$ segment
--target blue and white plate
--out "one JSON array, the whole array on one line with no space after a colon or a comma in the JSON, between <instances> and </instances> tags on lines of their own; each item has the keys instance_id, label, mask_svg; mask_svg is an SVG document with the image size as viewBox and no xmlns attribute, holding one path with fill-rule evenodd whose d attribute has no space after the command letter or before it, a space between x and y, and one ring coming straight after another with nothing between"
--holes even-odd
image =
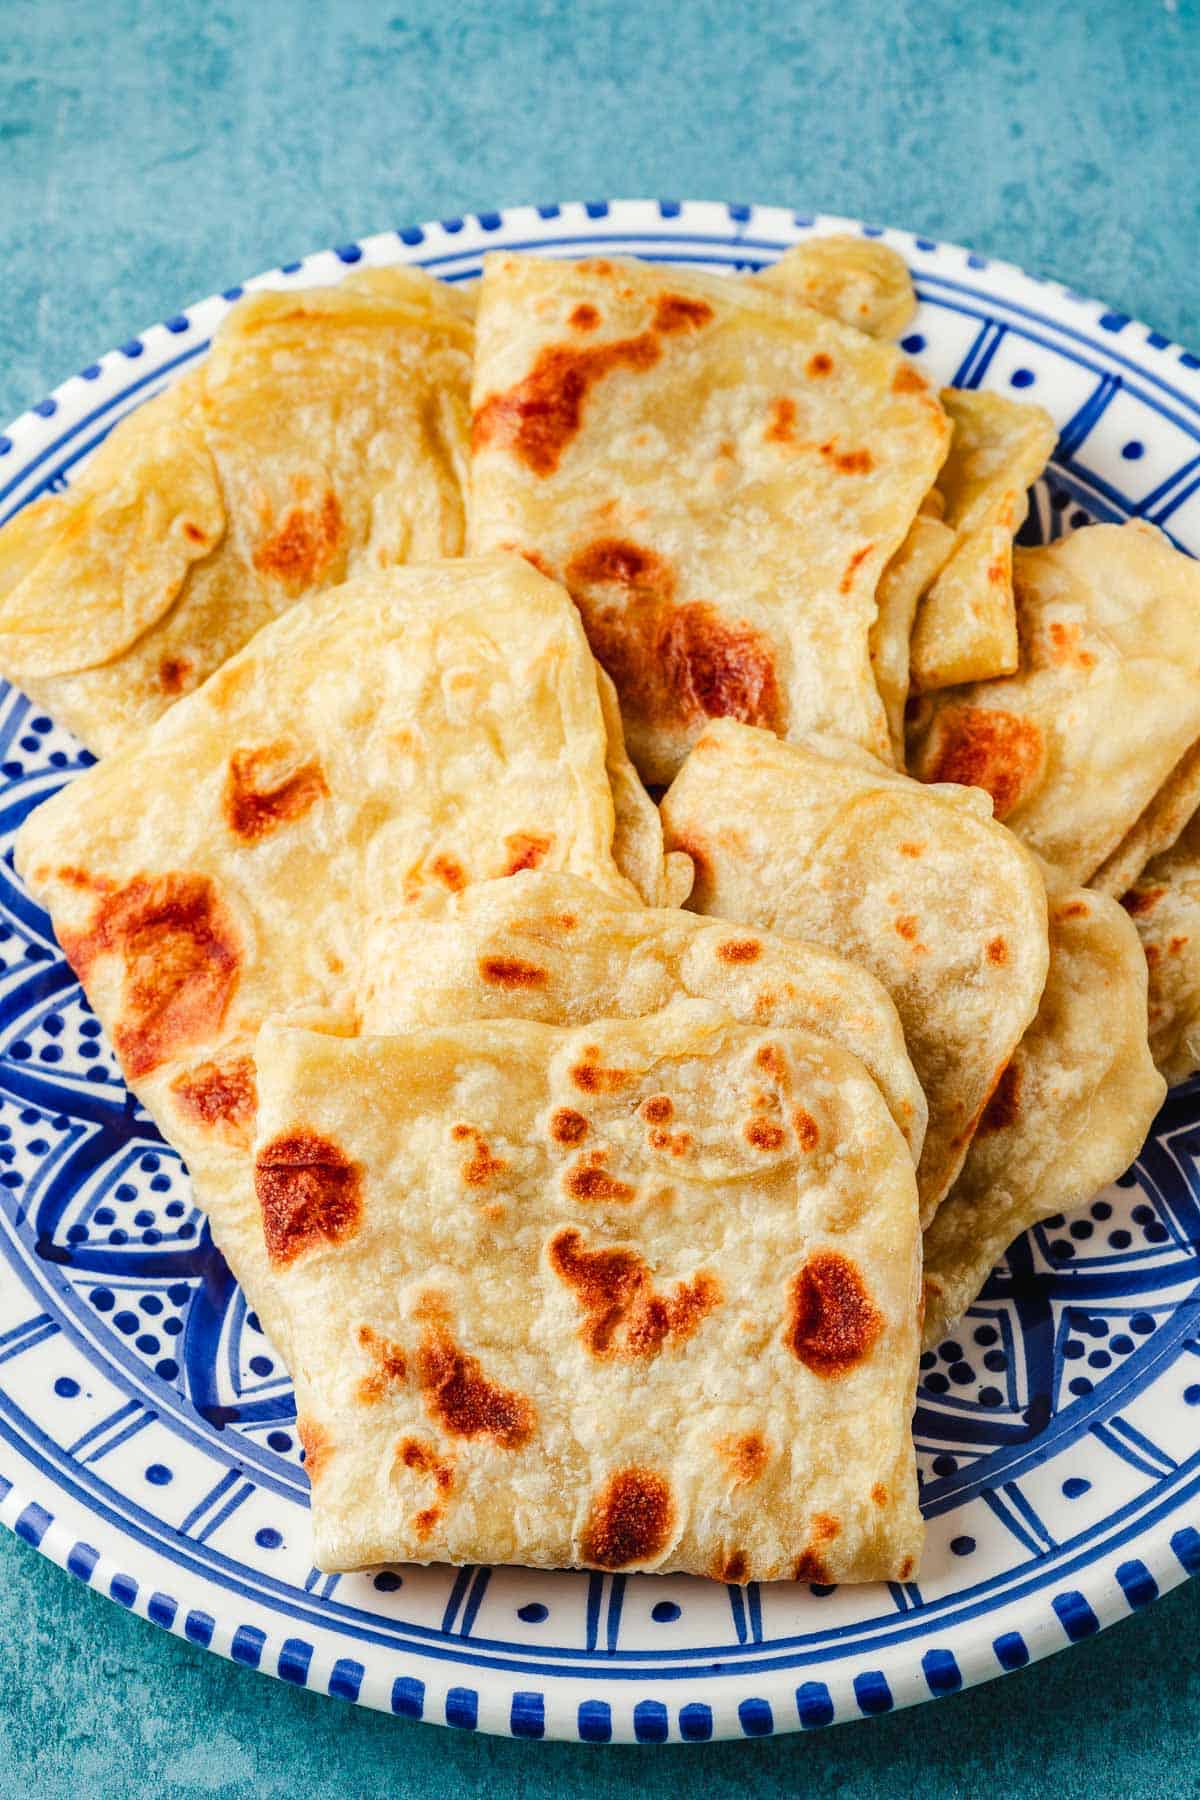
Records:
<instances>
[{"instance_id":1,"label":"blue and white plate","mask_svg":"<svg viewBox=\"0 0 1200 1800\"><path fill-rule=\"evenodd\" d=\"M54 722L0 683L0 1255L0 1519L83 1581L164 1628L294 1684L461 1729L603 1741L693 1741L812 1728L948 1694L1057 1650L1139 1609L1200 1566L1200 1082L1172 1092L1134 1169L1074 1217L1051 1219L1014 1245L953 1341L923 1359L916 1429L928 1545L919 1583L831 1589L799 1583L726 1587L688 1578L441 1568L327 1577L310 1566L308 1504L289 1381L194 1210L187 1173L129 1094L47 922L12 876L10 838L25 814L90 760ZM473 278L487 249L517 247L573 256L603 249L722 271L753 270L811 232L858 230L894 245L910 261L922 306L904 342L940 381L1022 395L1046 405L1061 427L1058 453L1023 535L1049 537L1093 518L1147 517L1200 553L1200 361L1138 323L1012 267L903 233L764 207L638 201L514 209L383 234L265 273L247 287L332 283L353 266L417 262L453 282ZM241 289L158 323L64 383L0 435L0 519L43 491L60 489L116 420L194 363Z\"/></svg>"}]
</instances>

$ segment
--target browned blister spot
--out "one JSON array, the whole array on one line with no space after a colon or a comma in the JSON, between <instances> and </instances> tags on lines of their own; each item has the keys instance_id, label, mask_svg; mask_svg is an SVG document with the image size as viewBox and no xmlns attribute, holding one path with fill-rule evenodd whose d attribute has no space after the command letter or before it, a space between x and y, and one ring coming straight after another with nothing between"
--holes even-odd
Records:
<instances>
[{"instance_id":1,"label":"browned blister spot","mask_svg":"<svg viewBox=\"0 0 1200 1800\"><path fill-rule=\"evenodd\" d=\"M796 430L797 410L795 401L786 395L772 399L769 410L767 426L764 433L765 442L792 445L796 440Z\"/></svg>"},{"instance_id":2,"label":"browned blister spot","mask_svg":"<svg viewBox=\"0 0 1200 1800\"><path fill-rule=\"evenodd\" d=\"M493 1154L487 1141L479 1131L469 1125L457 1124L452 1128L451 1137L458 1141L472 1141L472 1152L460 1168L461 1178L468 1187L485 1187L508 1167L507 1161Z\"/></svg>"},{"instance_id":3,"label":"browned blister spot","mask_svg":"<svg viewBox=\"0 0 1200 1800\"><path fill-rule=\"evenodd\" d=\"M334 1141L310 1130L302 1128L277 1136L259 1151L255 1163L255 1187L261 1210L267 1251L271 1261L282 1265L322 1243L340 1243L357 1233L362 1213L362 1167L350 1159Z\"/></svg>"},{"instance_id":4,"label":"browned blister spot","mask_svg":"<svg viewBox=\"0 0 1200 1800\"><path fill-rule=\"evenodd\" d=\"M547 1255L551 1268L574 1293L585 1316L580 1334L587 1349L596 1357L617 1356L633 1359L652 1357L672 1342L682 1342L693 1335L705 1316L721 1302L721 1288L715 1277L703 1270L689 1281L680 1281L669 1295L655 1292L649 1267L637 1251L623 1247L588 1249L579 1230L564 1227L548 1242Z\"/></svg>"},{"instance_id":5,"label":"browned blister spot","mask_svg":"<svg viewBox=\"0 0 1200 1800\"><path fill-rule=\"evenodd\" d=\"M230 760L223 795L223 813L233 834L244 842L253 843L304 816L329 791L320 763L313 759L273 780L271 772L293 753L287 744L277 744L234 752Z\"/></svg>"},{"instance_id":6,"label":"browned blister spot","mask_svg":"<svg viewBox=\"0 0 1200 1800\"><path fill-rule=\"evenodd\" d=\"M852 590L857 573L862 564L869 555L874 547L872 543L868 543L851 555L839 583L839 591L843 594L849 594Z\"/></svg>"},{"instance_id":7,"label":"browned blister spot","mask_svg":"<svg viewBox=\"0 0 1200 1800\"><path fill-rule=\"evenodd\" d=\"M912 1575L914 1568L914 1559L910 1556L903 1559L898 1572L900 1580L907 1580Z\"/></svg>"},{"instance_id":8,"label":"browned blister spot","mask_svg":"<svg viewBox=\"0 0 1200 1800\"><path fill-rule=\"evenodd\" d=\"M527 870L537 869L551 850L554 841L551 835L519 832L506 836L505 843L508 854L505 873L511 875Z\"/></svg>"},{"instance_id":9,"label":"browned blister spot","mask_svg":"<svg viewBox=\"0 0 1200 1800\"><path fill-rule=\"evenodd\" d=\"M1090 916L1090 906L1083 900L1073 900L1060 905L1055 911L1054 916L1057 921L1062 921L1079 918L1086 918Z\"/></svg>"},{"instance_id":10,"label":"browned blister spot","mask_svg":"<svg viewBox=\"0 0 1200 1800\"><path fill-rule=\"evenodd\" d=\"M651 1560L666 1547L675 1523L675 1506L669 1482L661 1473L647 1468L631 1467L616 1471L593 1499L581 1536L581 1552L584 1563L606 1569L616 1569Z\"/></svg>"},{"instance_id":11,"label":"browned blister spot","mask_svg":"<svg viewBox=\"0 0 1200 1800\"><path fill-rule=\"evenodd\" d=\"M977 1135L984 1136L995 1131L1011 1127L1018 1116L1021 1084L1021 1068L1014 1062L1010 1062L1001 1073L983 1110L977 1129Z\"/></svg>"},{"instance_id":12,"label":"browned blister spot","mask_svg":"<svg viewBox=\"0 0 1200 1800\"><path fill-rule=\"evenodd\" d=\"M759 941L751 939L732 939L723 941L717 948L716 953L719 959L731 964L747 964L758 960L762 953L762 946Z\"/></svg>"},{"instance_id":13,"label":"browned blister spot","mask_svg":"<svg viewBox=\"0 0 1200 1800\"><path fill-rule=\"evenodd\" d=\"M472 448L476 453L489 446L509 450L535 474L546 477L556 470L563 453L582 426L585 401L592 387L620 368L641 373L655 366L663 353L657 337L650 330L634 337L584 349L571 345L551 345L541 350L528 374L508 390L489 396L473 415Z\"/></svg>"},{"instance_id":14,"label":"browned blister spot","mask_svg":"<svg viewBox=\"0 0 1200 1800\"><path fill-rule=\"evenodd\" d=\"M713 319L713 309L706 301L674 293L665 293L658 298L653 321L653 329L667 335L683 332L696 332Z\"/></svg>"},{"instance_id":15,"label":"browned blister spot","mask_svg":"<svg viewBox=\"0 0 1200 1800\"><path fill-rule=\"evenodd\" d=\"M479 1360L458 1348L445 1325L437 1323L424 1331L417 1361L418 1379L429 1415L452 1436L471 1438L486 1437L505 1449L514 1450L523 1446L533 1433L538 1415L530 1399L487 1378Z\"/></svg>"},{"instance_id":16,"label":"browned blister spot","mask_svg":"<svg viewBox=\"0 0 1200 1800\"><path fill-rule=\"evenodd\" d=\"M655 710L669 716L674 713L693 725L704 718L726 717L776 731L783 729L783 705L776 674L774 649L767 639L746 621L730 621L705 602L694 602L673 610L657 634L657 670L661 677L661 694Z\"/></svg>"},{"instance_id":17,"label":"browned blister spot","mask_svg":"<svg viewBox=\"0 0 1200 1800\"><path fill-rule=\"evenodd\" d=\"M657 1094L648 1097L639 1108L642 1117L648 1122L655 1125L664 1125L670 1121L674 1113L674 1104L667 1094Z\"/></svg>"},{"instance_id":18,"label":"browned blister spot","mask_svg":"<svg viewBox=\"0 0 1200 1800\"><path fill-rule=\"evenodd\" d=\"M994 708L950 708L941 717L942 728L931 766L922 778L930 782L951 782L982 788L991 795L997 820L1009 816L1038 783L1044 759L1044 741L1039 727L1031 720Z\"/></svg>"},{"instance_id":19,"label":"browned blister spot","mask_svg":"<svg viewBox=\"0 0 1200 1800\"><path fill-rule=\"evenodd\" d=\"M858 448L847 451L838 450L836 440L831 440L819 446L819 454L840 472L846 474L861 475L870 473L874 466L874 459L870 451L865 448Z\"/></svg>"},{"instance_id":20,"label":"browned blister spot","mask_svg":"<svg viewBox=\"0 0 1200 1800\"><path fill-rule=\"evenodd\" d=\"M1151 887L1136 887L1128 890L1121 900L1121 905L1132 917L1142 917L1152 912L1167 891L1165 884Z\"/></svg>"},{"instance_id":21,"label":"browned blister spot","mask_svg":"<svg viewBox=\"0 0 1200 1800\"><path fill-rule=\"evenodd\" d=\"M896 918L894 927L897 933L908 942L914 942L918 935L919 925L915 916L906 914Z\"/></svg>"},{"instance_id":22,"label":"browned blister spot","mask_svg":"<svg viewBox=\"0 0 1200 1800\"><path fill-rule=\"evenodd\" d=\"M514 956L491 955L479 957L478 966L482 978L487 984L512 989L535 989L545 986L549 978L548 972L544 967Z\"/></svg>"},{"instance_id":23,"label":"browned blister spot","mask_svg":"<svg viewBox=\"0 0 1200 1800\"><path fill-rule=\"evenodd\" d=\"M311 1486L315 1484L329 1463L334 1449L332 1438L324 1428L314 1420L302 1416L297 1419L297 1430L304 1456L304 1467Z\"/></svg>"},{"instance_id":24,"label":"browned blister spot","mask_svg":"<svg viewBox=\"0 0 1200 1800\"><path fill-rule=\"evenodd\" d=\"M986 951L987 960L994 965L1001 966L1007 964L1009 952L1006 939L1002 936L998 935L987 942Z\"/></svg>"},{"instance_id":25,"label":"browned blister spot","mask_svg":"<svg viewBox=\"0 0 1200 1800\"><path fill-rule=\"evenodd\" d=\"M567 1108L559 1108L551 1116L549 1124L550 1136L555 1142L565 1145L577 1145L585 1139L589 1130L587 1118L575 1109Z\"/></svg>"},{"instance_id":26,"label":"browned blister spot","mask_svg":"<svg viewBox=\"0 0 1200 1800\"><path fill-rule=\"evenodd\" d=\"M803 1107L796 1107L792 1117L794 1129L801 1148L806 1151L812 1151L817 1147L820 1137L819 1128L814 1118Z\"/></svg>"},{"instance_id":27,"label":"browned blister spot","mask_svg":"<svg viewBox=\"0 0 1200 1800\"><path fill-rule=\"evenodd\" d=\"M786 1087L790 1074L786 1058L781 1048L775 1044L769 1043L760 1046L755 1055L756 1065L780 1084Z\"/></svg>"},{"instance_id":28,"label":"browned blister spot","mask_svg":"<svg viewBox=\"0 0 1200 1800\"><path fill-rule=\"evenodd\" d=\"M223 1062L208 1061L180 1074L171 1084L171 1091L178 1109L183 1116L243 1147L249 1147L256 1115L257 1097L254 1061L250 1056L239 1056Z\"/></svg>"},{"instance_id":29,"label":"browned blister spot","mask_svg":"<svg viewBox=\"0 0 1200 1800\"><path fill-rule=\"evenodd\" d=\"M158 684L162 692L174 696L182 692L192 669L192 663L186 658L173 657L164 659L160 662L157 673Z\"/></svg>"},{"instance_id":30,"label":"browned blister spot","mask_svg":"<svg viewBox=\"0 0 1200 1800\"><path fill-rule=\"evenodd\" d=\"M794 1567L793 1576L795 1580L811 1582L820 1585L831 1585L831 1577L828 1567L816 1550L807 1547L801 1554Z\"/></svg>"},{"instance_id":31,"label":"browned blister spot","mask_svg":"<svg viewBox=\"0 0 1200 1800\"><path fill-rule=\"evenodd\" d=\"M742 1585L748 1580L749 1562L744 1550L736 1549L728 1552L722 1550L717 1554L711 1569L711 1574L714 1579L731 1584Z\"/></svg>"},{"instance_id":32,"label":"browned blister spot","mask_svg":"<svg viewBox=\"0 0 1200 1800\"><path fill-rule=\"evenodd\" d=\"M364 1324L358 1328L357 1340L361 1348L367 1352L374 1365L370 1373L359 1380L356 1390L357 1399L364 1404L373 1404L382 1399L387 1392L404 1385L407 1378L407 1361L400 1345L376 1332L369 1326Z\"/></svg>"},{"instance_id":33,"label":"browned blister spot","mask_svg":"<svg viewBox=\"0 0 1200 1800\"><path fill-rule=\"evenodd\" d=\"M599 1050L590 1046L584 1049L582 1060L569 1071L571 1081L582 1091L589 1093L612 1093L620 1091L631 1083L634 1078L631 1071L618 1068L604 1068L599 1064Z\"/></svg>"},{"instance_id":34,"label":"browned blister spot","mask_svg":"<svg viewBox=\"0 0 1200 1800\"><path fill-rule=\"evenodd\" d=\"M582 331L592 331L600 324L600 314L594 306L586 303L580 303L571 312L568 319L568 323L575 328Z\"/></svg>"},{"instance_id":35,"label":"browned blister spot","mask_svg":"<svg viewBox=\"0 0 1200 1800\"><path fill-rule=\"evenodd\" d=\"M912 859L918 859L924 852L925 844L917 842L902 842L899 846L900 853Z\"/></svg>"},{"instance_id":36,"label":"browned blister spot","mask_svg":"<svg viewBox=\"0 0 1200 1800\"><path fill-rule=\"evenodd\" d=\"M836 1538L840 1533L841 1528L840 1523L834 1516L823 1513L814 1514L812 1525L812 1539L816 1542L829 1542Z\"/></svg>"},{"instance_id":37,"label":"browned blister spot","mask_svg":"<svg viewBox=\"0 0 1200 1800\"><path fill-rule=\"evenodd\" d=\"M856 1265L841 1252L825 1250L814 1253L791 1280L785 1341L798 1359L815 1374L827 1378L841 1377L867 1357L883 1331L884 1317L873 1303Z\"/></svg>"},{"instance_id":38,"label":"browned blister spot","mask_svg":"<svg viewBox=\"0 0 1200 1800\"><path fill-rule=\"evenodd\" d=\"M927 391L927 383L918 370L909 364L902 364L896 371L891 384L892 391L896 393L915 393Z\"/></svg>"},{"instance_id":39,"label":"browned blister spot","mask_svg":"<svg viewBox=\"0 0 1200 1800\"><path fill-rule=\"evenodd\" d=\"M432 860L430 865L432 873L448 889L453 892L460 892L466 887L466 875L461 865L456 858L448 854L440 854Z\"/></svg>"},{"instance_id":40,"label":"browned blister spot","mask_svg":"<svg viewBox=\"0 0 1200 1800\"><path fill-rule=\"evenodd\" d=\"M833 359L827 352L817 352L809 358L806 367L807 374L813 378L821 378L827 376L833 371L834 365Z\"/></svg>"},{"instance_id":41,"label":"browned blister spot","mask_svg":"<svg viewBox=\"0 0 1200 1800\"><path fill-rule=\"evenodd\" d=\"M239 979L241 954L236 930L211 878L202 874L176 872L153 876L139 876L119 888L102 879L86 882L101 895L88 927L81 932L60 932L63 950L86 990L95 964L106 955L119 956L123 964L120 1004L111 1035L125 1074L131 1081L145 1075L191 1045L206 1042L220 1027Z\"/></svg>"},{"instance_id":42,"label":"browned blister spot","mask_svg":"<svg viewBox=\"0 0 1200 1800\"><path fill-rule=\"evenodd\" d=\"M648 599L667 600L674 594L675 576L671 564L655 551L618 537L603 537L595 540L572 555L566 567L566 585L574 592L577 588L611 585Z\"/></svg>"},{"instance_id":43,"label":"browned blister spot","mask_svg":"<svg viewBox=\"0 0 1200 1800\"><path fill-rule=\"evenodd\" d=\"M183 528L185 534L191 542L201 544L207 542L207 535L204 530L192 521L185 521Z\"/></svg>"},{"instance_id":44,"label":"browned blister spot","mask_svg":"<svg viewBox=\"0 0 1200 1800\"><path fill-rule=\"evenodd\" d=\"M258 544L253 553L253 563L260 573L276 578L292 590L298 590L315 582L332 562L345 536L345 526L336 494L328 489L318 505L296 504L284 513L275 530Z\"/></svg>"},{"instance_id":45,"label":"browned blister spot","mask_svg":"<svg viewBox=\"0 0 1200 1800\"><path fill-rule=\"evenodd\" d=\"M597 1203L607 1201L627 1202L633 1198L636 1190L633 1186L612 1175L603 1166L605 1151L592 1151L585 1161L574 1163L564 1172L563 1181L564 1191L572 1198Z\"/></svg>"},{"instance_id":46,"label":"browned blister spot","mask_svg":"<svg viewBox=\"0 0 1200 1800\"><path fill-rule=\"evenodd\" d=\"M871 1500L880 1507L887 1505L889 1497L886 1487L881 1483L876 1482L871 1488Z\"/></svg>"},{"instance_id":47,"label":"browned blister spot","mask_svg":"<svg viewBox=\"0 0 1200 1800\"><path fill-rule=\"evenodd\" d=\"M1081 648L1082 626L1078 622L1066 623L1053 620L1048 627L1049 649L1049 660L1054 664L1077 667L1085 670L1094 666L1096 661L1095 655Z\"/></svg>"},{"instance_id":48,"label":"browned blister spot","mask_svg":"<svg viewBox=\"0 0 1200 1800\"><path fill-rule=\"evenodd\" d=\"M717 1442L717 1449L732 1471L736 1484L745 1485L758 1481L765 1471L769 1457L768 1448L760 1433L752 1432L720 1438Z\"/></svg>"},{"instance_id":49,"label":"browned blister spot","mask_svg":"<svg viewBox=\"0 0 1200 1800\"><path fill-rule=\"evenodd\" d=\"M785 1134L782 1126L759 1116L749 1119L744 1128L744 1136L751 1146L757 1149L770 1152L778 1150L784 1142Z\"/></svg>"},{"instance_id":50,"label":"browned blister spot","mask_svg":"<svg viewBox=\"0 0 1200 1800\"><path fill-rule=\"evenodd\" d=\"M1167 946L1169 954L1178 955L1187 945L1190 939L1186 934L1172 936L1169 940Z\"/></svg>"}]
</instances>

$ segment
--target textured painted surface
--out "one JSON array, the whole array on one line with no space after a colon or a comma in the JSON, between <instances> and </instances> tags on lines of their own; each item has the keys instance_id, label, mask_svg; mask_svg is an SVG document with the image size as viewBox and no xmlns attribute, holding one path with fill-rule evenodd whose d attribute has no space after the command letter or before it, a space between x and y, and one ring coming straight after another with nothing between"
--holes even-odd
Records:
<instances>
[{"instance_id":1,"label":"textured painted surface","mask_svg":"<svg viewBox=\"0 0 1200 1800\"><path fill-rule=\"evenodd\" d=\"M1200 21L1194 0L947 4L945 0L698 1L635 12L611 0L470 0L462 5L259 0L252 6L45 0L0 10L0 418L18 410L99 351L191 299L308 249L411 220L523 200L628 193L748 198L868 216L966 242L1095 293L1197 348L1200 324L1195 282ZM978 1692L822 1736L664 1752L518 1745L406 1725L271 1683L155 1632L4 1536L0 1540L0 1791L56 1795L623 1794L632 1786L675 1794L814 1792L955 1795L982 1791L1195 1794L1200 1589L1187 1588L1098 1640Z\"/></svg>"}]
</instances>

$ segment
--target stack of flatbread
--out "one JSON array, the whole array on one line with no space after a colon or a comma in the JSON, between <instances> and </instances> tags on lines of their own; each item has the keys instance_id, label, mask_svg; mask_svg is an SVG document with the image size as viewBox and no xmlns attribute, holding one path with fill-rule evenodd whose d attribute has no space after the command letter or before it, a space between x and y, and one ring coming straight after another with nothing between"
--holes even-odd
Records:
<instances>
[{"instance_id":1,"label":"stack of flatbread","mask_svg":"<svg viewBox=\"0 0 1200 1800\"><path fill-rule=\"evenodd\" d=\"M988 393L936 391L894 344L916 305L901 259L876 242L811 240L759 276L723 280L622 261L493 256L471 297L408 270L378 270L302 296L259 295L234 309L203 366L122 423L65 496L36 502L0 533L0 665L104 759L29 817L16 853L140 1100L185 1159L212 1232L291 1369L313 1498L314 1561L331 1570L416 1559L689 1571L727 1581L908 1579L922 1548L911 1425L919 1352L965 1311L1015 1234L1092 1196L1136 1155L1166 1088L1200 1059L1200 573L1149 528L1096 526L1041 550L1013 544L1056 432L1042 410Z\"/></svg>"}]
</instances>

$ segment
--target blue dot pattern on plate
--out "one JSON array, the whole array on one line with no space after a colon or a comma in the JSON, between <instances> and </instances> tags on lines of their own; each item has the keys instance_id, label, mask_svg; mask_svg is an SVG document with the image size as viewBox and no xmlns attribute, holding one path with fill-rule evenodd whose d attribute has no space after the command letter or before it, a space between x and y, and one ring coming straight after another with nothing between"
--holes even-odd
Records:
<instances>
[{"instance_id":1,"label":"blue dot pattern on plate","mask_svg":"<svg viewBox=\"0 0 1200 1800\"><path fill-rule=\"evenodd\" d=\"M0 900L0 1217L24 1314L0 1324L5 1393L27 1398L80 1476L171 1526L203 1580L184 1598L160 1570L150 1579L133 1537L118 1567L83 1537L56 1543L54 1483L22 1500L0 1462L0 1504L19 1535L56 1553L76 1576L162 1625L296 1683L472 1730L660 1742L820 1728L838 1717L884 1713L914 1693L953 1694L976 1662L952 1634L956 1587L932 1620L920 1580L872 1590L803 1585L649 1584L640 1576L385 1568L354 1576L328 1575L309 1566L308 1488L292 1391L279 1357L213 1247L180 1162L125 1092L107 1040L66 968L44 918L14 888L9 840ZM950 1339L922 1357L915 1434L932 1544L964 1593L986 1578L990 1595L969 1642L997 1671L1024 1666L1048 1641L1071 1641L1147 1602L1181 1573L1200 1571L1200 1518L1169 1517L1160 1533L1052 1580L1052 1543L1084 1544L1107 1523L1110 1493L1147 1514L1190 1456L1200 1398L1200 1335L1185 1330L1178 1301L1200 1234L1195 1193L1168 1150L1200 1154L1195 1100L1184 1090L1169 1099L1160 1133L1128 1176L1072 1216L1048 1221L1018 1242ZM1118 315L1084 307L1069 318L1088 343L1075 359L1031 323L1040 305L1073 307L1026 282L1023 316L988 297L987 262L918 243L922 308L903 350L1047 405L1061 424L1082 418L1050 476L1035 486L1021 541L1031 543L1134 510L1121 481L1154 489L1152 516L1192 550L1200 544L1200 508L1184 471L1200 450L1192 397L1173 403L1191 447L1174 468L1136 358L1149 355L1167 386L1197 361ZM279 270L287 280L343 276L352 265L439 257L469 275L482 250L536 234L634 247L643 228L649 253L674 233L725 268L766 262L779 218L738 203L715 213L666 199L637 219L604 201L526 209L515 221L487 210L362 241ZM85 412L100 431L168 358L186 354L207 315L182 311L93 364L0 438L6 480L21 480L30 446L53 446L36 475L54 492L68 482ZM10 833L21 812L94 760L22 697L0 687L0 761ZM700 1675L655 1682L653 1669L702 1644L726 1672L773 1657L773 1644L861 1629L862 1644L834 1663L806 1651L785 1679L746 1674L732 1706L715 1707ZM527 1660L500 1711L490 1702L484 1640ZM400 1640L411 1619L438 1638L446 1663L412 1661ZM582 1685L557 1711L550 1662L566 1649ZM1119 389L1123 411L1096 471L1091 434ZM605 1669L631 1649L648 1661L645 1678L612 1683ZM341 1608L367 1616L379 1647L337 1629ZM253 1619L221 1571L229 1567L255 1592ZM788 233L802 236L814 221L788 214ZM872 1649L872 1633L909 1652Z\"/></svg>"}]
</instances>

